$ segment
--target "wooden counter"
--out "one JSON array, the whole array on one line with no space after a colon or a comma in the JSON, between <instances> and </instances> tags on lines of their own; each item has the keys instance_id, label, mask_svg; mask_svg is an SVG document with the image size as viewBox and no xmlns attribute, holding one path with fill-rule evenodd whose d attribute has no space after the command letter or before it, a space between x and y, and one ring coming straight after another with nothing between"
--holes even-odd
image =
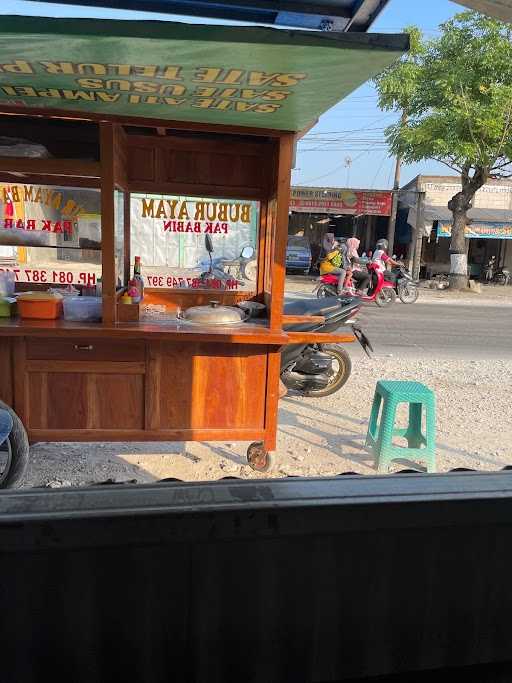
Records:
<instances>
[{"instance_id":1,"label":"wooden counter","mask_svg":"<svg viewBox=\"0 0 512 683\"><path fill-rule=\"evenodd\" d=\"M254 441L268 439L266 424L275 422L275 416L265 410L267 392L274 392L267 379L272 363L279 363L280 348L287 340L287 334L258 325L243 325L239 327L204 327L176 323L84 324L61 321L34 321L0 320L0 399L13 406L24 422L31 441L130 441L235 440Z\"/></svg>"},{"instance_id":2,"label":"wooden counter","mask_svg":"<svg viewBox=\"0 0 512 683\"><path fill-rule=\"evenodd\" d=\"M50 321L40 320L6 319L0 319L0 336L20 337L27 336L49 337L56 336L107 338L131 338L169 340L182 340L186 339L219 343L226 342L247 344L284 345L289 337L282 331L270 329L261 324L242 323L241 325L232 327L224 326L206 326L175 322L172 318L168 321L105 324L99 323L80 323L61 320Z\"/></svg>"}]
</instances>

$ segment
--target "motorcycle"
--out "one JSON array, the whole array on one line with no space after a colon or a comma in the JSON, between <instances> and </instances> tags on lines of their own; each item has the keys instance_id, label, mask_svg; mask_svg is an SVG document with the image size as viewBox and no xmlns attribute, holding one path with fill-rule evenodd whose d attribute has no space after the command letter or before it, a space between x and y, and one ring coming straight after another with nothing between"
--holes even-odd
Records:
<instances>
[{"instance_id":1,"label":"motorcycle","mask_svg":"<svg viewBox=\"0 0 512 683\"><path fill-rule=\"evenodd\" d=\"M338 278L335 274L327 274L320 276L319 283L315 289L318 298L345 296L356 296L362 302L368 303L375 302L379 307L383 307L396 301L395 285L387 279L387 272L385 275L375 263L369 262L366 267L370 276L370 286L366 295L354 290L345 290L339 295L337 290Z\"/></svg>"},{"instance_id":2,"label":"motorcycle","mask_svg":"<svg viewBox=\"0 0 512 683\"><path fill-rule=\"evenodd\" d=\"M235 259L227 259L223 257L212 258L213 244L211 239L205 243L209 256L209 261L200 261L200 266L209 269L201 274L201 281L212 279L220 280L223 283L232 280L236 281L241 285L246 281L255 282L257 277L257 262L255 256L255 248L251 245L245 245L242 249L239 257Z\"/></svg>"},{"instance_id":3,"label":"motorcycle","mask_svg":"<svg viewBox=\"0 0 512 683\"><path fill-rule=\"evenodd\" d=\"M281 380L287 388L294 390L304 397L325 397L337 392L347 381L351 373L351 362L349 354L338 344L292 344L284 347L281 353ZM361 305L360 299L355 297L345 298L336 297L322 300L308 299L295 301L284 306L284 313L288 315L316 315L325 317L324 323L302 323L286 325L284 329L288 331L302 331L335 332L341 325L351 326L356 337L367 354L373 349L369 340L356 324L356 317Z\"/></svg>"},{"instance_id":4,"label":"motorcycle","mask_svg":"<svg viewBox=\"0 0 512 683\"><path fill-rule=\"evenodd\" d=\"M504 286L509 284L511 277L510 270L503 268L498 271L494 273L492 283L502 285Z\"/></svg>"},{"instance_id":5,"label":"motorcycle","mask_svg":"<svg viewBox=\"0 0 512 683\"><path fill-rule=\"evenodd\" d=\"M205 247L208 254L208 261L201 261L199 265L203 268L208 268L200 274L199 281L202 288L218 287L220 289L229 289L234 284L238 286L244 285L244 280L256 279L257 267L252 265L257 263L254 257L255 251L251 245L246 245L242 250L239 258L231 261L221 257L217 258L213 258L214 247L211 237L207 234L205 237ZM256 274L252 273L254 268L256 268Z\"/></svg>"},{"instance_id":6,"label":"motorcycle","mask_svg":"<svg viewBox=\"0 0 512 683\"><path fill-rule=\"evenodd\" d=\"M414 280L408 269L404 265L400 264L389 271L387 275L387 279L394 284L395 291L403 304L411 304L416 302L419 295L418 282Z\"/></svg>"}]
</instances>

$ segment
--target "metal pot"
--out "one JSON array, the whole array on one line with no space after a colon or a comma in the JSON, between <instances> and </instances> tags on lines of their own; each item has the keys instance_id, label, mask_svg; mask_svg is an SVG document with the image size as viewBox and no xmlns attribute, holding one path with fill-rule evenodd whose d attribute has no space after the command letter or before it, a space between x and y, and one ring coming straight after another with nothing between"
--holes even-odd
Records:
<instances>
[{"instance_id":1,"label":"metal pot","mask_svg":"<svg viewBox=\"0 0 512 683\"><path fill-rule=\"evenodd\" d=\"M235 325L245 321L248 315L238 308L229 306L223 306L217 301L210 301L208 305L197 306L191 307L177 315L177 318L182 321L196 324L219 325Z\"/></svg>"}]
</instances>

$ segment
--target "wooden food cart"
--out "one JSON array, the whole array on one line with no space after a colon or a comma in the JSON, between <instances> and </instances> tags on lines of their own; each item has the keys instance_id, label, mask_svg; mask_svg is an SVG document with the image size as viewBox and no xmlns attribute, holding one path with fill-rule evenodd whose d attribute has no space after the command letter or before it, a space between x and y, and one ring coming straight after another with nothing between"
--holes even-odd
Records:
<instances>
[{"instance_id":1,"label":"wooden food cart","mask_svg":"<svg viewBox=\"0 0 512 683\"><path fill-rule=\"evenodd\" d=\"M3 17L0 32L0 118L3 137L21 139L0 156L0 269L15 272L17 291L95 287L101 274L102 322L0 318L0 399L12 406L26 427L30 441L237 440L253 442L249 459L254 467L265 468L268 451L275 450L281 346L306 338L283 331L283 306L290 178L296 139L324 111L392 61L408 46L404 36L334 35L255 28L194 26L170 23ZM245 299L266 304L267 317L230 326L186 324L174 314L215 299L227 306ZM206 233L219 254L233 258L246 241L254 252L253 280L235 277L221 283L200 279ZM135 256L141 256L146 295L141 305L119 303L127 285Z\"/></svg>"}]
</instances>

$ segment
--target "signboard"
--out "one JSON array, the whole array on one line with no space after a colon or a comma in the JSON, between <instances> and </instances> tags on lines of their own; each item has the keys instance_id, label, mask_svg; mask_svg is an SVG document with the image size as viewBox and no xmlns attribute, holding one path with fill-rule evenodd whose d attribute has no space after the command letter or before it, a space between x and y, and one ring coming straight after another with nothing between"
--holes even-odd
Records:
<instances>
[{"instance_id":1,"label":"signboard","mask_svg":"<svg viewBox=\"0 0 512 683\"><path fill-rule=\"evenodd\" d=\"M295 187L291 189L290 208L293 211L311 213L322 213L356 215L378 215L385 216L390 215L392 203L392 193L387 191L374 191L326 188L307 188Z\"/></svg>"},{"instance_id":2,"label":"signboard","mask_svg":"<svg viewBox=\"0 0 512 683\"><path fill-rule=\"evenodd\" d=\"M303 130L324 112L394 61L408 46L407 35L324 34L253 27L188 25L184 23L2 16L0 31L0 104L56 108L89 113L269 128L293 131Z\"/></svg>"},{"instance_id":3,"label":"signboard","mask_svg":"<svg viewBox=\"0 0 512 683\"><path fill-rule=\"evenodd\" d=\"M259 220L259 202L252 201L161 195L131 194L131 254L141 257L143 274L146 286L155 288L202 288L253 291L256 285L257 265L257 240ZM213 248L211 269L206 243L207 235L211 240ZM242 252L250 254L244 259Z\"/></svg>"},{"instance_id":4,"label":"signboard","mask_svg":"<svg viewBox=\"0 0 512 683\"><path fill-rule=\"evenodd\" d=\"M92 286L101 275L101 237L100 190L19 183L0 183L0 265L13 272L16 280L20 282L54 285L81 285Z\"/></svg>"},{"instance_id":5,"label":"signboard","mask_svg":"<svg viewBox=\"0 0 512 683\"><path fill-rule=\"evenodd\" d=\"M94 213L99 220L100 198L100 190L26 184L14 184L0 183L0 244L5 245L78 247L80 237L86 240L89 249L95 242L95 248L100 249L101 238L98 225L97 234L88 234L84 225L80 226L80 218Z\"/></svg>"},{"instance_id":6,"label":"signboard","mask_svg":"<svg viewBox=\"0 0 512 683\"><path fill-rule=\"evenodd\" d=\"M512 223L475 222L465 227L465 238L492 239L512 239ZM451 224L438 221L437 234L438 237L451 237Z\"/></svg>"}]
</instances>

